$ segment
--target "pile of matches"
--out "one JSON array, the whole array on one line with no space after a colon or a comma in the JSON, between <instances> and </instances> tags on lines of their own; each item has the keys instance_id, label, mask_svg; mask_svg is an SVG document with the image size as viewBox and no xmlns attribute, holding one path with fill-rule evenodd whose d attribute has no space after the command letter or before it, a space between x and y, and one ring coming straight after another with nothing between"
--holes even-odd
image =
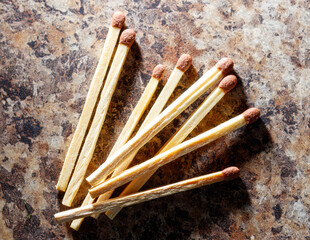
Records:
<instances>
[{"instance_id":1,"label":"pile of matches","mask_svg":"<svg viewBox=\"0 0 310 240\"><path fill-rule=\"evenodd\" d=\"M112 220L123 207L203 186L222 181L236 179L239 175L239 169L235 167L229 167L221 171L141 192L139 190L156 171L160 167L225 135L247 124L251 124L259 118L261 112L256 108L251 108L239 115L189 140L183 141L206 115L236 84L238 79L233 75L227 75L233 70L233 61L229 58L223 58L171 104L164 109L165 105L182 77L192 63L191 55L183 54L178 60L169 78L135 136L130 138L136 126L151 100L159 82L164 74L166 68L162 65L157 65L154 69L151 78L110 153L107 158L99 168L86 178L87 182L92 186L80 207L58 213L54 215L58 222L72 221L71 228L78 230L84 218L88 216L98 217L99 214L104 212ZM93 156L94 150L109 107L110 102L127 55L135 39L135 33L132 29L121 30L125 21L125 15L120 12L115 12L113 17L98 65L91 83L84 107L64 162L56 188L65 192L62 204L70 207L85 177L88 166ZM166 143L154 157L133 167L128 168L138 151L142 147L218 81L220 81L217 86L180 128ZM129 183L119 197L110 199L114 189L127 183ZM93 111L95 114L87 134L87 130ZM114 58L113 53L119 37L119 40ZM107 72L110 61L110 68Z\"/></svg>"}]
</instances>

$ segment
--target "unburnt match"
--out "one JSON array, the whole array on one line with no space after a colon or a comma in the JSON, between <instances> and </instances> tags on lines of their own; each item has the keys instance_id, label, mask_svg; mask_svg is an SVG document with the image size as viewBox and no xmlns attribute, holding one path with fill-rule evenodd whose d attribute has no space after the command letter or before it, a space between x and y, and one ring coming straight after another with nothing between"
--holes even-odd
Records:
<instances>
[{"instance_id":1,"label":"unburnt match","mask_svg":"<svg viewBox=\"0 0 310 240\"><path fill-rule=\"evenodd\" d=\"M85 218L78 218L80 219L76 219L71 222L70 227L71 228L77 231L78 231L84 219ZM91 197L89 193L87 193L86 197L85 197L81 206L82 207L86 206L93 203L94 199L92 198Z\"/></svg>"},{"instance_id":2,"label":"unburnt match","mask_svg":"<svg viewBox=\"0 0 310 240\"><path fill-rule=\"evenodd\" d=\"M141 129L142 129L160 114L177 85L184 74L192 64L192 59L190 55L188 54L183 54L178 60L176 65L171 74L164 87L157 98L152 108L146 117L143 123L140 128Z\"/></svg>"},{"instance_id":3,"label":"unburnt match","mask_svg":"<svg viewBox=\"0 0 310 240\"><path fill-rule=\"evenodd\" d=\"M60 223L69 221L80 218L89 216L96 213L101 213L113 208L118 207L125 207L166 196L182 192L204 186L223 181L227 181L232 180L239 177L239 169L236 167L230 167L221 171L197 177L182 181L176 183L153 189L141 192L123 197L116 198L108 200L102 203L96 203L81 207L61 212L55 214L55 219Z\"/></svg>"},{"instance_id":4,"label":"unburnt match","mask_svg":"<svg viewBox=\"0 0 310 240\"><path fill-rule=\"evenodd\" d=\"M93 186L99 183L103 179L107 176L130 154L138 150L160 131L182 112L191 104L196 100L206 91L219 80L224 76L231 71L233 67L233 61L229 58L223 58L212 68L197 81L170 105L157 117L149 124L138 134L130 140L117 152L109 159L103 163L100 167L89 176L86 180Z\"/></svg>"},{"instance_id":5,"label":"unburnt match","mask_svg":"<svg viewBox=\"0 0 310 240\"><path fill-rule=\"evenodd\" d=\"M113 52L116 45L122 27L123 27L125 20L125 15L120 12L115 12L112 18L112 23L109 29L108 33L98 64L89 89L83 110L68 150L60 175L58 182L55 188L60 191L66 191L67 186L79 153L83 140L85 137L86 131L89 124L92 113L95 108L95 105L99 95L110 61L111 61ZM105 84L109 84L107 80Z\"/></svg>"},{"instance_id":6,"label":"unburnt match","mask_svg":"<svg viewBox=\"0 0 310 240\"><path fill-rule=\"evenodd\" d=\"M71 206L72 203L84 178L88 166L92 158L99 135L106 116L107 111L118 80L126 58L131 46L135 39L135 33L132 29L128 29L123 31L120 37L119 43L112 63L107 77L107 83L104 87L101 93L100 100L98 104L94 118L84 144L82 150L80 154L75 168L67 189L64 196L62 203L67 206Z\"/></svg>"},{"instance_id":7,"label":"unburnt match","mask_svg":"<svg viewBox=\"0 0 310 240\"><path fill-rule=\"evenodd\" d=\"M109 156L125 144L128 140L143 114L150 102L156 90L157 86L159 82L162 78L165 71L165 67L160 64L155 67L153 71L152 76L144 91L139 100L136 106L132 112L128 120L119 136L110 153ZM79 219L73 221L70 226L72 229L78 230L80 226L84 219ZM81 206L84 206L92 203L94 199L92 199L88 193L83 202Z\"/></svg>"},{"instance_id":8,"label":"unburnt match","mask_svg":"<svg viewBox=\"0 0 310 240\"><path fill-rule=\"evenodd\" d=\"M108 158L110 157L118 150L127 142L139 121L150 102L154 94L156 89L159 82L162 78L164 74L165 70L164 66L160 64L155 67L153 71L152 76L145 90L133 111L132 112L129 118L122 131L112 149L108 156Z\"/></svg>"},{"instance_id":9,"label":"unburnt match","mask_svg":"<svg viewBox=\"0 0 310 240\"><path fill-rule=\"evenodd\" d=\"M183 54L179 59L176 66L170 76L156 100L142 124L138 132L138 133L148 124L156 117L157 117L164 107L184 73L190 66L192 61L191 62L191 57L187 54ZM132 155L127 158L123 162L122 166L119 166L119 170L115 169L112 175L116 176L120 170L121 171L127 168L125 163L128 163L127 166L129 165L136 154ZM128 141L127 137L126 141L122 140L122 144L118 144L118 146L113 148L109 154L107 161ZM159 75L162 69L154 69L153 75ZM178 67L181 66L181 69ZM100 180L104 181L105 179Z\"/></svg>"},{"instance_id":10,"label":"unburnt match","mask_svg":"<svg viewBox=\"0 0 310 240\"><path fill-rule=\"evenodd\" d=\"M250 108L241 114L219 125L218 126L203 133L172 148L142 163L126 170L117 176L106 181L94 187L89 190L90 195L94 198L98 196L103 193L116 188L142 175L147 174L164 165L180 157L205 145L247 124L249 124L257 120L260 115L260 111L256 108Z\"/></svg>"},{"instance_id":11,"label":"unburnt match","mask_svg":"<svg viewBox=\"0 0 310 240\"><path fill-rule=\"evenodd\" d=\"M164 87L159 95L151 109L143 122L137 134L141 132L146 125L147 125L158 116L166 104L173 92L181 78L191 65L192 64L192 60L191 56L187 54L183 54L178 60L176 65ZM115 177L123 171L128 168L128 167L136 155L139 149L132 153L125 159L123 161L114 171L111 177ZM102 202L111 197L113 190L102 195L98 198L97 202ZM110 153L108 159L112 156L115 152ZM102 182L106 179L102 179L101 182ZM97 215L93 217L98 217ZM120 148L116 149L119 150Z\"/></svg>"},{"instance_id":12,"label":"unburnt match","mask_svg":"<svg viewBox=\"0 0 310 240\"><path fill-rule=\"evenodd\" d=\"M233 88L234 88L237 82L237 78L233 75L228 75L222 79L217 88L210 93L208 97L204 101L179 129L167 142L156 155L157 155L166 151L180 143L186 138L199 123L209 112L222 98L223 96ZM150 172L135 179L125 188L119 196L120 197L135 193L142 187L157 170L156 168L155 170ZM117 215L121 208L114 208L105 213L112 220Z\"/></svg>"}]
</instances>

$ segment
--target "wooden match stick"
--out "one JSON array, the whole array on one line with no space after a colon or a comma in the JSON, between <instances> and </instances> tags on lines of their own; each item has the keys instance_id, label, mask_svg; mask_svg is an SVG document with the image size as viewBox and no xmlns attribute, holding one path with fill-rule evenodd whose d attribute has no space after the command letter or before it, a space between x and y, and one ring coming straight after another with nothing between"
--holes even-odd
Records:
<instances>
[{"instance_id":1,"label":"wooden match stick","mask_svg":"<svg viewBox=\"0 0 310 240\"><path fill-rule=\"evenodd\" d=\"M216 127L201 134L176 146L146 161L140 164L126 170L117 176L106 181L94 187L89 190L90 195L94 198L108 191L116 188L140 176L148 173L180 157L205 145L247 124L249 124L255 121L259 118L260 114L259 110L256 108L252 108L247 110L243 113L221 124Z\"/></svg>"},{"instance_id":2,"label":"wooden match stick","mask_svg":"<svg viewBox=\"0 0 310 240\"><path fill-rule=\"evenodd\" d=\"M84 219L85 218L81 218L73 220L71 224L70 225L71 228L77 231L78 231ZM94 199L92 198L91 197L89 193L87 193L86 197L85 197L81 206L82 207L86 206L93 203Z\"/></svg>"},{"instance_id":3,"label":"wooden match stick","mask_svg":"<svg viewBox=\"0 0 310 240\"><path fill-rule=\"evenodd\" d=\"M157 87L158 83L161 79L163 76L165 69L164 65L158 64L154 69L149 83L145 89L145 90L135 108L132 112L127 122L117 140L108 156L108 158L110 157L118 150L127 142L139 121L150 102Z\"/></svg>"},{"instance_id":4,"label":"wooden match stick","mask_svg":"<svg viewBox=\"0 0 310 240\"><path fill-rule=\"evenodd\" d=\"M173 92L184 73L188 70L192 63L192 59L190 55L184 53L178 60L176 65L164 87L158 97L142 124L137 134L138 134L142 131L144 127L157 117L163 109ZM126 158L123 161L114 171L111 177L115 177L123 171L128 168L128 167L136 155L139 149L133 152ZM110 198L114 191L110 191L98 197L97 202L102 202ZM113 155L116 151L109 154L108 160ZM100 215L95 215L91 217L97 218ZM103 182L105 178L100 181ZM119 150L120 148L116 149Z\"/></svg>"},{"instance_id":5,"label":"wooden match stick","mask_svg":"<svg viewBox=\"0 0 310 240\"><path fill-rule=\"evenodd\" d=\"M150 102L154 94L156 89L159 82L162 78L165 71L165 67L159 63L154 69L150 80L139 100L136 106L132 112L128 120L119 136L110 153L109 156L121 147L127 142L133 131ZM75 220L71 223L70 227L76 230L78 230L83 221L84 218ZM81 206L84 206L92 203L94 199L92 199L88 193L83 202Z\"/></svg>"},{"instance_id":6,"label":"wooden match stick","mask_svg":"<svg viewBox=\"0 0 310 240\"><path fill-rule=\"evenodd\" d=\"M188 54L183 54L178 60L176 65L171 74L164 87L157 98L152 108L146 117L143 123L140 128L141 129L142 129L160 114L168 100L184 74L192 64L192 59L190 55Z\"/></svg>"},{"instance_id":7,"label":"wooden match stick","mask_svg":"<svg viewBox=\"0 0 310 240\"><path fill-rule=\"evenodd\" d=\"M125 207L162 197L182 192L204 186L223 181L227 181L232 180L239 177L240 170L236 167L230 167L221 171L193 178L168 185L130 195L124 197L111 199L105 202L101 203L96 203L81 207L57 213L54 216L57 222L61 223L69 221L80 218L89 216L95 213L101 213L113 208L118 207Z\"/></svg>"},{"instance_id":8,"label":"wooden match stick","mask_svg":"<svg viewBox=\"0 0 310 240\"><path fill-rule=\"evenodd\" d=\"M222 77L232 70L233 66L233 61L229 58L223 58L212 68L197 81L170 105L138 134L137 134L130 140L116 153L112 157L106 161L95 171L86 179L89 183L93 186L99 183L104 178L108 175L130 154L135 151L139 149L160 131L191 104L196 100Z\"/></svg>"},{"instance_id":9,"label":"wooden match stick","mask_svg":"<svg viewBox=\"0 0 310 240\"><path fill-rule=\"evenodd\" d=\"M217 103L221 100L223 96L233 88L234 88L237 82L237 78L233 75L229 75L225 77L221 81L216 89L212 91L212 92L197 109L187 120L179 129L167 142L156 155L160 154L181 143L192 131ZM138 191L149 179L158 169L152 171L133 180L122 192L119 196L120 197L134 193ZM114 218L122 208L114 208L105 213L110 219L114 219Z\"/></svg>"},{"instance_id":10,"label":"wooden match stick","mask_svg":"<svg viewBox=\"0 0 310 240\"><path fill-rule=\"evenodd\" d=\"M99 135L106 116L107 111L118 80L129 50L135 39L135 33L132 29L128 29L123 31L120 37L120 41L108 74L107 79L107 83L104 87L101 93L100 100L98 104L94 118L84 144L82 150L80 154L75 168L67 189L64 196L62 203L67 206L71 206L72 203L83 180L88 166L92 158Z\"/></svg>"},{"instance_id":11,"label":"wooden match stick","mask_svg":"<svg viewBox=\"0 0 310 240\"><path fill-rule=\"evenodd\" d=\"M95 108L95 105L99 95L110 61L111 61L113 52L115 47L122 27L123 27L125 20L125 15L120 12L115 12L112 18L112 23L109 29L107 37L94 75L87 96L84 107L67 153L60 175L58 182L55 188L60 191L65 191L66 189L77 159L79 151L86 133L87 128L89 124L92 113Z\"/></svg>"}]
</instances>

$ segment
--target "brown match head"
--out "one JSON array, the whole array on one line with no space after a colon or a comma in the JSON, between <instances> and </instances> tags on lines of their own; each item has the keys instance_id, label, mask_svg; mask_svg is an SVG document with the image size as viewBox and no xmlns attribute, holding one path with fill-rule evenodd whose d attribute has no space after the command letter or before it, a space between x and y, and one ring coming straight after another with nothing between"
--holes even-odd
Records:
<instances>
[{"instance_id":1,"label":"brown match head","mask_svg":"<svg viewBox=\"0 0 310 240\"><path fill-rule=\"evenodd\" d=\"M242 113L245 120L246 124L250 124L258 120L260 116L260 110L256 108L251 108L247 110Z\"/></svg>"},{"instance_id":2,"label":"brown match head","mask_svg":"<svg viewBox=\"0 0 310 240\"><path fill-rule=\"evenodd\" d=\"M123 31L120 37L119 43L125 45L129 47L131 47L131 46L133 43L135 39L135 32L131 29L127 29Z\"/></svg>"},{"instance_id":3,"label":"brown match head","mask_svg":"<svg viewBox=\"0 0 310 240\"><path fill-rule=\"evenodd\" d=\"M118 11L114 13L112 17L112 27L121 28L123 27L125 20L125 14L119 11Z\"/></svg>"},{"instance_id":4,"label":"brown match head","mask_svg":"<svg viewBox=\"0 0 310 240\"><path fill-rule=\"evenodd\" d=\"M215 66L219 69L220 69L223 74L224 75L225 75L232 71L234 63L233 62L231 58L226 57L224 58L223 58L217 62Z\"/></svg>"},{"instance_id":5,"label":"brown match head","mask_svg":"<svg viewBox=\"0 0 310 240\"><path fill-rule=\"evenodd\" d=\"M160 64L158 65L154 68L154 69L152 73L152 77L156 78L157 80L161 80L163 76L166 69L164 65Z\"/></svg>"},{"instance_id":6,"label":"brown match head","mask_svg":"<svg viewBox=\"0 0 310 240\"><path fill-rule=\"evenodd\" d=\"M187 71L190 66L191 66L192 62L192 57L188 54L183 54L178 60L176 65L176 69L177 68L182 71L184 72Z\"/></svg>"},{"instance_id":7,"label":"brown match head","mask_svg":"<svg viewBox=\"0 0 310 240\"><path fill-rule=\"evenodd\" d=\"M225 169L222 172L224 176L224 180L227 181L235 179L239 177L240 173L240 172L239 168L235 167L229 167Z\"/></svg>"},{"instance_id":8,"label":"brown match head","mask_svg":"<svg viewBox=\"0 0 310 240\"><path fill-rule=\"evenodd\" d=\"M221 81L218 86L220 88L226 93L228 92L235 87L237 83L237 79L235 75L228 75L224 77Z\"/></svg>"}]
</instances>

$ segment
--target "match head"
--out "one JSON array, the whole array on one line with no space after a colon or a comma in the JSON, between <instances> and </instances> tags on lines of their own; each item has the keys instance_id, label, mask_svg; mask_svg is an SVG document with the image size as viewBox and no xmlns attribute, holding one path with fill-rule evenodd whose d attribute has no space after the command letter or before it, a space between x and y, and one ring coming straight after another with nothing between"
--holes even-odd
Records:
<instances>
[{"instance_id":1,"label":"match head","mask_svg":"<svg viewBox=\"0 0 310 240\"><path fill-rule=\"evenodd\" d=\"M176 65L176 69L177 68L182 71L184 72L187 71L190 66L191 66L192 62L192 57L188 54L183 54L178 60Z\"/></svg>"},{"instance_id":2,"label":"match head","mask_svg":"<svg viewBox=\"0 0 310 240\"><path fill-rule=\"evenodd\" d=\"M220 88L226 93L228 92L235 87L237 83L237 79L236 76L232 75L228 75L222 79L218 86Z\"/></svg>"},{"instance_id":3,"label":"match head","mask_svg":"<svg viewBox=\"0 0 310 240\"><path fill-rule=\"evenodd\" d=\"M164 65L160 64L158 65L154 68L154 69L152 73L152 77L156 78L157 80L161 80L163 76L166 69Z\"/></svg>"},{"instance_id":4,"label":"match head","mask_svg":"<svg viewBox=\"0 0 310 240\"><path fill-rule=\"evenodd\" d=\"M224 58L223 58L217 62L215 66L219 69L220 69L223 74L224 75L225 75L232 71L234 63L233 62L231 58L226 57Z\"/></svg>"},{"instance_id":5,"label":"match head","mask_svg":"<svg viewBox=\"0 0 310 240\"><path fill-rule=\"evenodd\" d=\"M224 176L224 180L227 181L235 179L239 177L240 173L240 172L239 168L235 167L229 167L225 169L222 172Z\"/></svg>"},{"instance_id":6,"label":"match head","mask_svg":"<svg viewBox=\"0 0 310 240\"><path fill-rule=\"evenodd\" d=\"M125 20L125 14L119 11L118 11L114 13L112 17L112 27L121 28L123 27Z\"/></svg>"},{"instance_id":7,"label":"match head","mask_svg":"<svg viewBox=\"0 0 310 240\"><path fill-rule=\"evenodd\" d=\"M246 124L250 124L258 120L260 116L260 110L256 108L251 108L247 110L242 113L245 120Z\"/></svg>"},{"instance_id":8,"label":"match head","mask_svg":"<svg viewBox=\"0 0 310 240\"><path fill-rule=\"evenodd\" d=\"M131 47L131 46L133 43L135 39L135 32L131 29L127 29L123 31L120 37L119 43L125 45L129 47Z\"/></svg>"}]
</instances>

